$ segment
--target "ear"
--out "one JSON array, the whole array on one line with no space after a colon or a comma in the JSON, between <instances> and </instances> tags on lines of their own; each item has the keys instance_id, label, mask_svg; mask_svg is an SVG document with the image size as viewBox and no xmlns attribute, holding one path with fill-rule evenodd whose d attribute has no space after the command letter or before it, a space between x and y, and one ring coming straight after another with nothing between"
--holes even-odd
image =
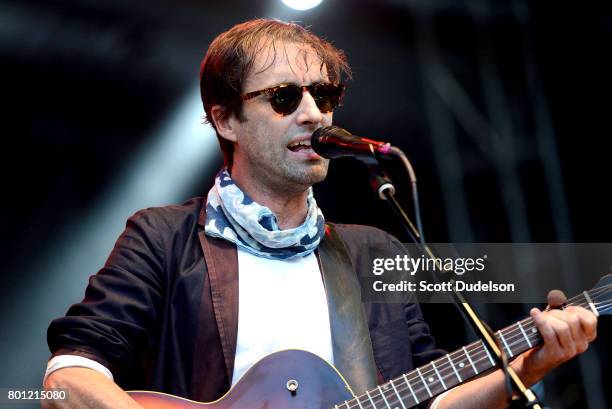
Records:
<instances>
[{"instance_id":1,"label":"ear","mask_svg":"<svg viewBox=\"0 0 612 409\"><path fill-rule=\"evenodd\" d=\"M211 109L211 113L212 119L216 127L218 134L225 139L231 142L237 142L237 127L239 122L236 117L233 113L224 118L224 114L225 108L219 105L214 105Z\"/></svg>"}]
</instances>

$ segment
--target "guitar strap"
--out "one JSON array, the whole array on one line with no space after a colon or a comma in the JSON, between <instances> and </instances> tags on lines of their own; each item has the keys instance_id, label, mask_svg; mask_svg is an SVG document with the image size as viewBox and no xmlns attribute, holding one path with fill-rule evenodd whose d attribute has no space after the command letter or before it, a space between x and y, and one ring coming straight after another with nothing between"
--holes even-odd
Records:
<instances>
[{"instance_id":1,"label":"guitar strap","mask_svg":"<svg viewBox=\"0 0 612 409\"><path fill-rule=\"evenodd\" d=\"M334 364L344 377L350 386L354 394L360 394L377 386L377 375L372 346L365 311L362 304L360 284L344 243L331 224L327 224L324 238L317 249L327 297L333 346Z\"/></svg>"}]
</instances>

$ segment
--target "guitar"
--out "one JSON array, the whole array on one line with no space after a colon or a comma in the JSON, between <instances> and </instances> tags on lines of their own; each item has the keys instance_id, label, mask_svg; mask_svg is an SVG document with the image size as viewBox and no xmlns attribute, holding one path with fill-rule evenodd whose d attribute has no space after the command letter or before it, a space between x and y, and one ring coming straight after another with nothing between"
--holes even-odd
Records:
<instances>
[{"instance_id":1,"label":"guitar","mask_svg":"<svg viewBox=\"0 0 612 409\"><path fill-rule=\"evenodd\" d=\"M495 362L483 342L479 340L366 392L358 396L354 396L349 386L338 371L318 356L304 350L285 350L271 354L254 364L234 387L217 401L206 403L198 402L162 393L143 391L129 391L130 396L146 409L192 409L205 407L209 409L387 409L408 409L495 367ZM495 333L498 342L510 359L541 344L542 340L531 318L526 318ZM573 305L589 309L597 315L612 314L612 273L601 278L593 289L585 291L567 301L562 308Z\"/></svg>"}]
</instances>

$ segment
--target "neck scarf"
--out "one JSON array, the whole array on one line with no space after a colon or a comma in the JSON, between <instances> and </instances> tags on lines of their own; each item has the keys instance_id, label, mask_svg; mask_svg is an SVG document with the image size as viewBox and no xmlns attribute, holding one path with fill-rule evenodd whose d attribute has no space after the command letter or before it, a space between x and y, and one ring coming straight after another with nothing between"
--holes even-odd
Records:
<instances>
[{"instance_id":1,"label":"neck scarf","mask_svg":"<svg viewBox=\"0 0 612 409\"><path fill-rule=\"evenodd\" d=\"M284 230L279 229L276 217L270 209L255 202L235 184L226 167L217 174L214 185L207 195L205 232L208 236L221 238L230 241L240 248L255 255L269 259L286 260L309 255L316 249L324 234L324 218L314 199L312 186L309 190L307 200L308 210L304 223L297 227Z\"/></svg>"}]
</instances>

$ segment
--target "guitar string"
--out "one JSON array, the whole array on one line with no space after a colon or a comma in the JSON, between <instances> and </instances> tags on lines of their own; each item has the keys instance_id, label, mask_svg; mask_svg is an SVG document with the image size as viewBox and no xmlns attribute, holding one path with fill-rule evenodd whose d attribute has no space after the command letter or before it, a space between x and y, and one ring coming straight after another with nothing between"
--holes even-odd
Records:
<instances>
[{"instance_id":1,"label":"guitar string","mask_svg":"<svg viewBox=\"0 0 612 409\"><path fill-rule=\"evenodd\" d=\"M508 331L507 329L498 331L498 333L502 333L509 347L513 347L518 344L523 344L526 333L533 334L532 329L535 328L534 321L530 316L512 325L512 330ZM602 302L597 301L597 302L592 303L601 310L608 308L609 304L602 307ZM590 306L588 302L584 302L576 304L570 304L577 306L586 307ZM607 293L609 289L605 289L594 297ZM573 298L570 302L574 301L578 298L584 298L584 294L582 297L578 296ZM518 324L520 322L523 331L522 332ZM539 336L539 333L536 334L536 340ZM512 351L512 356L517 354Z\"/></svg>"},{"instance_id":2,"label":"guitar string","mask_svg":"<svg viewBox=\"0 0 612 409\"><path fill-rule=\"evenodd\" d=\"M470 344L470 348L468 351L473 362L476 364L484 360L489 359L487 352L482 342L478 342ZM440 375L436 374L437 378L448 379L457 378L455 373L450 363L445 364L437 365L435 367ZM592 290L590 293L591 299L596 298L601 295L607 293L609 289L606 287L612 287L612 285L607 285L602 288L596 290ZM429 364L422 367L423 371L420 373L425 377L430 378L435 372L435 368ZM450 357L458 353L464 353L462 349L451 353L450 353L439 359L435 360L433 365L435 365L435 362L445 358L447 355ZM581 294L567 301L566 304L569 304L574 302L581 298L584 298L584 294ZM518 338L523 338L518 342L512 341L509 345L514 346L519 343L524 345L524 337L521 331L521 336ZM378 401L379 405L384 399L381 393L376 392L373 398L383 398ZM408 391L408 387L402 387L400 383L399 388L396 387L397 392L403 391ZM415 392L420 392L424 391L427 387L418 387L418 383L415 387L416 388ZM406 376L407 382L412 382L420 378L416 375L414 378L410 379ZM576 305L584 307L589 305L587 303L583 302L576 304L570 304L572 305ZM601 302L597 301L592 304L599 305L606 304L606 302ZM533 320L529 317L520 322L529 321L533 324ZM520 329L508 332L508 333L504 335L508 335L514 332L520 332ZM608 302L606 306L603 309L607 308L612 303ZM392 399L398 402L400 401L394 396ZM524 329L531 329L528 324ZM514 337L507 337L506 342ZM426 366L431 366L431 369L425 369ZM491 369L493 366L490 367L483 370ZM389 391L389 385L385 388ZM399 380L402 378L397 378L394 380ZM357 398L361 397L363 395L359 395ZM436 382L439 383L435 376ZM352 408L348 404L347 407ZM536 338L539 337L539 332L538 335ZM482 357L478 356L482 354ZM450 389L449 387L444 389ZM502 332L503 330L497 331ZM475 354L472 356L473 352ZM389 399L386 400L389 402Z\"/></svg>"},{"instance_id":3,"label":"guitar string","mask_svg":"<svg viewBox=\"0 0 612 409\"><path fill-rule=\"evenodd\" d=\"M415 383L416 378L409 379L410 387L402 378L395 379L394 388L401 397L403 394L403 403L409 398L416 402L415 394L419 396L426 390L430 392L429 388L432 388L432 384L441 385L437 378L426 386L422 381ZM384 397L388 397L384 404L395 405L400 401L396 394L391 394L391 397L387 396L390 392L389 386L382 385L387 389L382 393L376 392L371 395L373 407L383 406ZM439 378L447 379L442 391L435 391L436 395L455 386L463 381L457 382L459 379L454 372L450 373L449 368L439 368ZM478 354L470 354L475 366L478 367L482 361L487 361L487 367L481 368L480 373L483 373L494 367L489 364L490 359L486 354L483 347L480 345ZM423 376L428 378L434 373L430 370L421 372ZM358 405L348 404L347 407L357 409ZM425 397L417 402L420 402L430 399L429 395ZM363 396L357 396L362 400L366 397ZM445 385L450 381L450 386ZM469 376L470 379L476 374ZM481 358L476 356L481 354ZM365 400L366 406L368 402ZM407 394L410 390L410 395Z\"/></svg>"},{"instance_id":4,"label":"guitar string","mask_svg":"<svg viewBox=\"0 0 612 409\"><path fill-rule=\"evenodd\" d=\"M519 321L512 325L517 327L503 333L504 338L508 344L515 344L514 341L518 339L519 341L525 339L525 336L521 330L520 332L519 323L520 325L526 333L535 333L531 331L533 328L537 328L533 319L529 317L523 320ZM606 309L611 305L610 302L598 302L593 304L598 311L602 311ZM579 304L574 304L574 306L579 306L584 308L590 311L590 307L589 303L585 303L581 305ZM495 334L502 332L503 331L499 331Z\"/></svg>"},{"instance_id":5,"label":"guitar string","mask_svg":"<svg viewBox=\"0 0 612 409\"><path fill-rule=\"evenodd\" d=\"M472 358L474 363L477 363L485 359L484 355L482 358L478 357L478 359L476 354L472 357L472 352L473 354L475 350L478 354L478 355L482 355L487 353L488 352L484 350L484 345L480 342L477 342L470 344L470 349L468 350ZM448 370L452 368L450 364L443 364L435 367L436 368L437 368L440 375L439 377L443 379L448 379L450 378L446 375L446 371L447 372L452 375ZM607 285L602 288L596 291L591 291L590 294L592 298L596 298L603 293L604 294L608 292L608 289L604 287L612 287L612 285ZM424 369L425 370L420 373L426 375L429 379L431 374L433 374L435 370L433 366L429 364L432 368L428 370L425 369L425 365L422 369ZM584 298L584 294L581 294L567 301L566 303L569 304L581 298ZM452 353L446 354L450 357L458 353L462 353L463 351L464 350L460 350ZM405 378L410 382L412 382L418 379L417 375L413 378L411 379ZM417 385L417 391L420 392L426 389L423 385L423 387L418 387ZM384 398L383 396L376 392L375 398ZM396 388L398 392L399 392L401 388L403 392L407 390L407 388L402 388L400 384L400 389ZM527 318L521 321L531 321L532 324L533 322L532 318ZM585 306L589 304L583 302L576 305ZM597 301L599 302L594 302L594 304L605 304L605 302L601 302ZM512 346L517 345L515 344L517 343L513 342L511 344ZM523 344L523 342L521 339L520 343ZM528 325L526 329L530 329ZM503 330L499 331L497 332L502 332ZM508 332L509 335L512 332ZM442 359L447 356L445 355L441 360ZM444 376L442 376L442 373L444 373ZM400 379L399 377L395 380ZM435 360L434 363L433 365L435 365ZM379 403L381 402L379 399ZM350 407L350 405L346 406ZM485 357L488 358L488 356ZM539 337L539 332L538 335ZM387 388L388 390L388 385Z\"/></svg>"},{"instance_id":6,"label":"guitar string","mask_svg":"<svg viewBox=\"0 0 612 409\"><path fill-rule=\"evenodd\" d=\"M500 330L496 334L497 337L501 333L504 338L510 349L518 344L523 344L525 337L523 330L526 333L533 334L532 329L535 328L534 321L530 316L520 321L523 331L520 330L518 323L513 324L512 327L515 327L508 331L509 328ZM573 302L580 298L582 298L578 296L568 301L568 303ZM509 351L513 356L516 355L513 351ZM536 335L536 340L540 334ZM449 366L451 365L447 364Z\"/></svg>"},{"instance_id":7,"label":"guitar string","mask_svg":"<svg viewBox=\"0 0 612 409\"><path fill-rule=\"evenodd\" d=\"M471 348L470 353L470 357L472 357L474 362L477 363L483 360L488 359L487 351L484 350L484 346L481 341L480 343L476 342ZM450 372L449 369L453 369L450 364L446 363L442 365L436 365L436 367L440 374L439 378L445 379L449 379L456 378L456 375L453 377L454 371ZM429 378L430 378L430 375L434 375L434 370L433 366L428 371L425 366L419 369L423 369L422 374ZM425 387L417 387L417 391L420 392L426 389ZM416 376L408 381L414 381L420 379ZM525 338L522 335L519 343L524 344L524 341L521 340ZM463 351L454 351L456 353L446 354L450 356L457 353L457 352L461 353ZM510 345L513 347L518 343L512 342ZM448 371L451 376L446 375ZM473 354L475 350L478 354ZM483 355L483 357L478 357L478 355ZM377 397L378 393L377 391L375 397ZM489 369L493 367L493 366L486 368ZM403 390L407 390L407 388L403 388ZM529 321L529 318L525 319ZM436 361L434 361L434 366L435 364ZM442 377L442 372L444 374Z\"/></svg>"},{"instance_id":8,"label":"guitar string","mask_svg":"<svg viewBox=\"0 0 612 409\"><path fill-rule=\"evenodd\" d=\"M469 353L470 358L472 358L472 362L476 365L482 361L488 359L486 353L483 349L481 342L477 341L465 347ZM443 379L452 379L447 375L454 373L450 364L446 363L444 365L435 365L441 375L444 373ZM428 378L435 374L433 367L430 369L426 369L425 366L432 366L427 364L419 368L423 377ZM457 356L451 359L455 360L459 356L465 354L462 348L458 350L445 355L437 360L444 359L448 354L451 358L455 354ZM408 385L403 386L399 383L395 388L399 391L408 391ZM420 392L426 390L425 386L419 387L418 384L412 389L416 392ZM405 374L407 380L412 384L416 380L420 380L418 375L412 378L408 378L408 374ZM376 395L369 394L373 398L382 398L379 392L376 392ZM394 379L394 381L401 380L402 383L406 383L402 375L402 377ZM356 396L358 398L367 398L366 394ZM383 400L379 399L379 404Z\"/></svg>"},{"instance_id":9,"label":"guitar string","mask_svg":"<svg viewBox=\"0 0 612 409\"><path fill-rule=\"evenodd\" d=\"M530 330L534 327L533 325L533 319L530 317L528 317L514 324L511 331L503 332L504 330L497 331L503 334L505 340L508 341L511 339L517 338L521 339L525 337L524 336L518 324L519 322L524 330ZM566 306L574 305L583 307L590 310L590 306L583 293L574 297L566 302ZM591 299L597 299L601 295L605 295L609 290L608 288L604 288L599 291L592 290ZM577 304L573 303L578 299L583 299L584 301ZM593 301L594 306L597 306L598 302ZM612 285L608 285L603 287L608 287L612 286ZM603 310L604 308L600 308Z\"/></svg>"},{"instance_id":10,"label":"guitar string","mask_svg":"<svg viewBox=\"0 0 612 409\"><path fill-rule=\"evenodd\" d=\"M416 402L412 392L417 396L428 389L422 381L417 377L409 379L411 390L405 382L401 377L393 380L396 381L402 381L398 383L394 382L395 388L400 395L404 395L404 400L409 397ZM372 401L372 407L377 408L380 406L389 404L389 406L396 405L400 400L394 392L392 398L386 394L387 402L385 402L381 392L375 392L375 394L370 394ZM366 397L366 394L362 394L345 402L336 406L345 406L349 409L355 409L359 408L359 404L352 405L351 402L357 400L368 405L368 400L362 400ZM478 359L475 354L472 358L472 362L476 366L483 361L488 361L489 359L484 351ZM430 369L428 372L420 371L424 378L429 378L430 376L425 374L434 373ZM391 387L387 386L383 393L391 393ZM451 378L445 374L442 378L447 379L456 378L456 375ZM428 395L425 399L417 401L420 403L431 398ZM480 373L493 367L487 367L478 372ZM447 371L438 368L442 377L442 373ZM382 390L383 385L389 384L390 380L384 384L380 385ZM418 379L420 381L415 384L413 382ZM438 384L439 384L439 381L433 381ZM432 384L434 382L430 382L428 386ZM449 364L448 368L452 370ZM424 366L418 369L424 369ZM436 395L442 392L443 391L436 393Z\"/></svg>"},{"instance_id":11,"label":"guitar string","mask_svg":"<svg viewBox=\"0 0 612 409\"><path fill-rule=\"evenodd\" d=\"M414 395L420 396L422 392L430 390L432 384L440 385L440 381L436 378L425 387L424 383L417 376L411 379L407 378L410 383L410 388L402 377L392 380L401 382L394 384L399 395L403 395L403 402L409 398L417 403ZM400 398L394 392L390 397L385 393L386 402L382 396L385 392L391 394L391 388L387 385L382 393L377 391L373 394L369 394L372 401L372 406L376 409L380 407L388 406L388 409L399 409L398 405L392 408L390 408L400 402ZM489 362L490 360L482 342L477 342L469 353L476 368L483 361ZM457 375L445 369L452 369L448 363L445 367L437 366L442 378L449 380L458 380ZM363 394L344 403L336 406L341 406L345 405L348 409L357 409L360 404L353 405L349 403L358 399L361 403ZM431 366L428 364L419 368L424 378L430 378L429 374L433 374L433 370L429 370L425 371L425 366ZM434 396L439 394L463 382L458 382L450 387L444 388L441 392L436 392ZM484 373L495 366L487 366L486 368L482 368L479 373ZM423 399L418 401L418 404L430 399L429 393ZM390 384L391 380L381 385L381 390L384 385ZM369 403L366 399L364 402L367 406ZM475 373L468 378L476 376ZM472 354L476 349L476 353ZM412 383L417 380L418 382Z\"/></svg>"},{"instance_id":12,"label":"guitar string","mask_svg":"<svg viewBox=\"0 0 612 409\"><path fill-rule=\"evenodd\" d=\"M501 332L505 330L498 331L498 333L504 334L504 338L507 342L510 349L518 344L524 345L525 341L524 342L525 336L519 328L514 328L513 330L505 332ZM529 317L519 322L527 324L523 326L523 330L527 330L526 333L534 334L531 329L535 328L533 320ZM448 369L452 366L448 363L444 363L444 364L436 366L437 369ZM580 295L570 299L567 303L572 303L579 299L585 297ZM530 341L536 341L540 337L539 332L535 335L534 339L530 339ZM584 302L577 304L571 304L585 307L589 304ZM607 293L609 289L603 289L598 293ZM433 368L425 372L428 374L433 374ZM476 345L475 348L484 348L484 346L480 345ZM517 322L512 326L518 327ZM519 353L512 352L513 356ZM602 303L600 302L595 302L595 305ZM598 294L594 296L596 297L602 294ZM471 353L475 350L473 349L469 352ZM419 378L415 377L413 380ZM605 286L608 287L612 287L612 286Z\"/></svg>"},{"instance_id":13,"label":"guitar string","mask_svg":"<svg viewBox=\"0 0 612 409\"><path fill-rule=\"evenodd\" d=\"M530 332L535 326L533 319L528 317L519 321L505 329L499 330L494 334L501 334L508 345L515 345L514 340L518 339L522 341L525 337L522 332ZM610 291L612 287L612 284L608 284L589 291L588 292L593 301L593 305L597 306L597 302L595 301L599 296L604 295ZM574 296L565 302L566 305L577 305L589 309L590 306L583 293ZM585 301L575 304L580 299ZM515 354L509 351L514 357ZM521 326L524 330L521 331ZM518 324L520 321L520 326Z\"/></svg>"},{"instance_id":14,"label":"guitar string","mask_svg":"<svg viewBox=\"0 0 612 409\"><path fill-rule=\"evenodd\" d=\"M534 326L532 325L533 321L531 317L527 317L511 326L513 327L510 331L504 332L504 328L497 333L501 333L507 342L511 339L516 338L523 339L524 337L523 333L520 328L518 324L520 321L520 323L524 330L531 330ZM570 299L566 303L566 305L577 305L588 309L589 304L582 293ZM606 294L610 289L607 287L612 287L612 285L607 285L594 290L591 290L590 293L591 298L594 299L601 295ZM574 304L578 299L583 299L584 301L578 304ZM593 305L598 305L595 301Z\"/></svg>"},{"instance_id":15,"label":"guitar string","mask_svg":"<svg viewBox=\"0 0 612 409\"><path fill-rule=\"evenodd\" d=\"M532 318L527 318L520 321L523 331L520 330L519 324L515 322L513 330L503 333L506 341L511 351L517 344L523 344L527 333L527 337L531 342L541 337L539 333L531 330L535 329L538 330ZM597 301L592 303L595 308L599 311L602 311L612 306L612 301ZM571 304L573 305L582 307L590 310L590 303L586 302L579 304ZM516 352L512 351L512 357L524 351ZM533 333L535 335L535 339L531 339Z\"/></svg>"},{"instance_id":16,"label":"guitar string","mask_svg":"<svg viewBox=\"0 0 612 409\"><path fill-rule=\"evenodd\" d=\"M445 363L441 365L435 365L441 377L438 378L432 366L430 370L425 368L432 365L428 364L419 368L424 378L431 378L435 373L434 381L439 384L439 378L450 380L458 379L451 365L445 361ZM413 391L417 394L419 394L427 389L420 379L418 375L412 378L408 378L408 374L405 374L407 379L411 385L412 389L411 391L402 376L393 380L396 381L402 381L395 386L398 393ZM468 350L470 358L476 367L483 361L490 361L489 355L481 341L477 341L465 347ZM375 394L370 394L370 397L375 400L378 399L377 403L382 404L384 400L381 393L375 391ZM451 356L456 355L465 355L463 349L461 349L448 354L432 362L443 360L447 355ZM395 395L392 399L386 396L388 402L399 402L399 399ZM492 365L485 368L481 368L479 372L486 371L494 367ZM356 396L357 398L366 397L364 394ZM387 385L386 392L391 391ZM348 408L353 408L352 405L348 405ZM413 385L413 381L419 381ZM391 382L389 381L381 386ZM472 378L475 374L469 377ZM461 371L463 367L458 370ZM357 408L358 404L354 407ZM413 395L412 398L414 400Z\"/></svg>"},{"instance_id":17,"label":"guitar string","mask_svg":"<svg viewBox=\"0 0 612 409\"><path fill-rule=\"evenodd\" d=\"M472 357L474 350L480 355L486 354L482 342L476 342L473 346L470 351L470 355L475 363L478 363L483 360L488 359L488 356L480 358L480 357L477 358L477 353ZM456 375L453 377L454 370L451 374L447 369L452 369L450 363L445 365L440 365L436 366L440 374L440 378L445 379L449 379L456 378ZM602 289L596 294L591 293L591 297L598 297L599 295L607 293L607 289ZM434 370L432 365L432 369L423 371L420 373L427 375L428 379L430 374L433 374ZM608 301L606 306L606 302L600 302L598 301L593 303L596 305L605 305L604 309L605 308L612 304ZM418 387L419 384L415 385L416 391L420 393L426 389L425 387ZM400 383L400 388L395 388L398 392L402 391L403 392L409 390L406 387L402 387ZM583 293L581 298L581 296L574 297L573 299L568 300L568 304L579 299L584 297ZM587 306L587 303L582 302L578 304L572 304L574 305ZM412 382L418 379L418 377L415 377L407 381ZM521 321L529 321L533 322L532 318L527 318ZM447 354L447 355L451 356L456 353L462 351L456 351L455 353ZM377 398L382 398L382 396L378 396L378 392L374 397ZM513 342L509 345L515 346L517 343ZM391 399L399 401L395 396ZM446 372L449 372L451 376L447 376ZM382 401L379 399L379 405ZM522 340L518 341L523 344ZM520 337L524 339L524 336ZM486 369L492 368L492 366ZM425 370L425 367L421 368ZM450 389L449 387L444 389ZM605 287L610 287L609 285ZM444 373L444 376L441 374ZM529 329L529 327L526 328ZM539 332L538 335L539 338ZM434 363L435 366L435 360Z\"/></svg>"},{"instance_id":18,"label":"guitar string","mask_svg":"<svg viewBox=\"0 0 612 409\"><path fill-rule=\"evenodd\" d=\"M416 402L413 392L420 395L424 391L428 389L417 376L409 380L411 387L410 391L411 395L406 395L409 390L408 385L402 386L406 382L398 378L394 381L401 381L395 388L399 394L405 395L404 400L409 397ZM401 400L394 394L390 397L386 395L382 396L385 392L390 393L389 385L383 393L376 392L371 396L375 407L383 405L384 398L387 397L387 401L384 404L389 406L397 404ZM478 366L481 361L486 361L490 360L487 355L483 345L480 343L475 345L470 354L475 365ZM439 370L440 378L455 382L452 386L444 388L443 391L451 388L460 383L454 380L459 380L453 370L451 373L449 370L450 365L441 366L436 366ZM433 374L433 370L425 370L421 372L424 376L430 378L429 374ZM488 366L480 370L482 372L490 369L494 366ZM441 385L438 379L434 378L437 385ZM415 380L421 381L412 386L412 384ZM473 354L474 349L477 349L478 354ZM427 395L421 402L430 398ZM351 408L354 406L349 404L347 407ZM433 382L428 383L431 386ZM436 395L442 392L436 392ZM399 409L397 406L393 409ZM424 367L419 369L426 369Z\"/></svg>"},{"instance_id":19,"label":"guitar string","mask_svg":"<svg viewBox=\"0 0 612 409\"><path fill-rule=\"evenodd\" d=\"M601 303L601 309L602 311L607 309L611 307L612 307L612 301L610 301L606 303ZM596 304L595 304L596 306L598 305ZM599 311L599 308L598 309Z\"/></svg>"}]
</instances>

